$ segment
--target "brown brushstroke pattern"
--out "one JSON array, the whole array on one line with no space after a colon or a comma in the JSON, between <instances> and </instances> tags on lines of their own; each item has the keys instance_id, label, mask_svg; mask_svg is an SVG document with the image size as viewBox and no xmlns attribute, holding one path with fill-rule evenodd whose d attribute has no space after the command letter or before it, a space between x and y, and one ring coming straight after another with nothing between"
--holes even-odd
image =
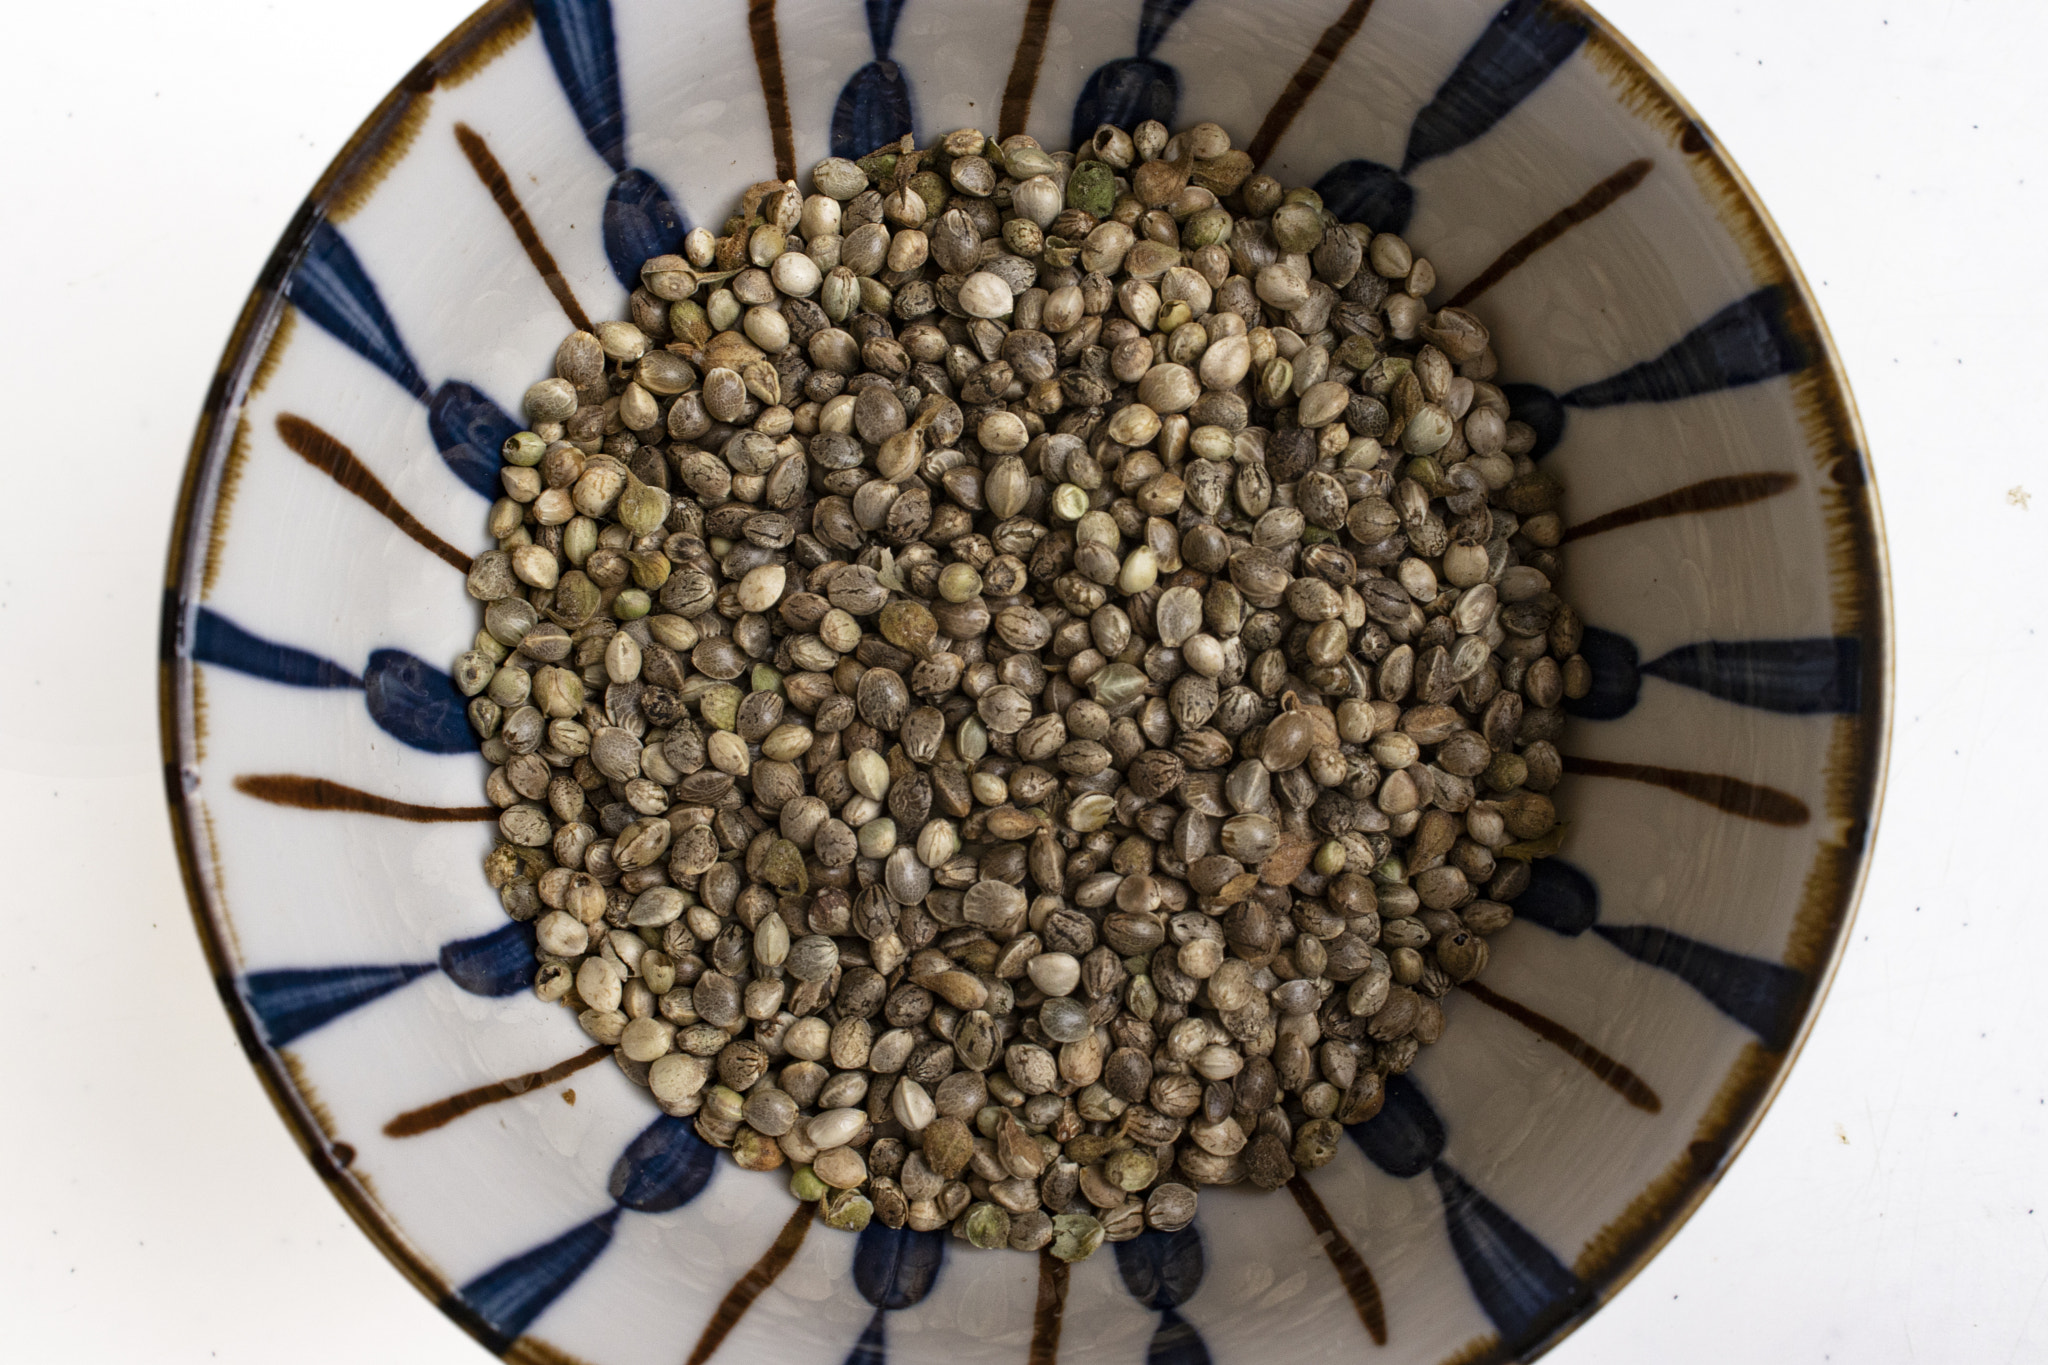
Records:
<instances>
[{"instance_id":1,"label":"brown brushstroke pattern","mask_svg":"<svg viewBox=\"0 0 2048 1365\"><path fill-rule=\"evenodd\" d=\"M439 823L496 820L501 813L492 806L450 807L428 806L399 801L324 779L292 774L245 774L234 777L232 784L236 790L273 804L305 809L357 812L420 823Z\"/></svg>"},{"instance_id":2,"label":"brown brushstroke pattern","mask_svg":"<svg viewBox=\"0 0 2048 1365\"><path fill-rule=\"evenodd\" d=\"M773 1244L719 1302L685 1365L701 1365L711 1357L760 1295L767 1290L791 1263L806 1238L816 1210L814 1203L800 1201Z\"/></svg>"},{"instance_id":3,"label":"brown brushstroke pattern","mask_svg":"<svg viewBox=\"0 0 2048 1365\"><path fill-rule=\"evenodd\" d=\"M331 221L342 221L365 204L410 149L426 120L432 92L461 86L526 37L533 25L529 0L490 0L407 72L352 135L308 195L308 207L318 207Z\"/></svg>"},{"instance_id":4,"label":"brown brushstroke pattern","mask_svg":"<svg viewBox=\"0 0 2048 1365\"><path fill-rule=\"evenodd\" d=\"M1594 1046L1570 1029L1535 1010L1503 995L1475 980L1461 983L1463 988L1483 1003L1519 1023L1575 1060L1634 1107L1653 1114L1661 1111L1661 1100L1652 1088L1627 1066Z\"/></svg>"},{"instance_id":5,"label":"brown brushstroke pattern","mask_svg":"<svg viewBox=\"0 0 2048 1365\"><path fill-rule=\"evenodd\" d=\"M1246 151L1255 169L1265 162L1363 23L1374 0L1351 0L1345 10L1324 32L1292 77L1266 116Z\"/></svg>"},{"instance_id":6,"label":"brown brushstroke pattern","mask_svg":"<svg viewBox=\"0 0 2048 1365\"><path fill-rule=\"evenodd\" d=\"M292 414L280 414L275 423L280 436L289 448L381 514L416 542L464 574L469 573L471 559L417 521L348 447L317 425Z\"/></svg>"},{"instance_id":7,"label":"brown brushstroke pattern","mask_svg":"<svg viewBox=\"0 0 2048 1365\"><path fill-rule=\"evenodd\" d=\"M777 178L786 181L795 179L796 167L793 134L784 73L779 48L779 35L775 11L775 0L748 0L748 26L772 136Z\"/></svg>"},{"instance_id":8,"label":"brown brushstroke pattern","mask_svg":"<svg viewBox=\"0 0 2048 1365\"><path fill-rule=\"evenodd\" d=\"M1029 0L1000 106L998 132L998 140L1025 132L1036 83L1041 67L1046 40L1055 0Z\"/></svg>"},{"instance_id":9,"label":"brown brushstroke pattern","mask_svg":"<svg viewBox=\"0 0 2048 1365\"><path fill-rule=\"evenodd\" d=\"M249 453L251 426L245 412L237 421L217 485L214 516L209 532L201 579L200 597L203 602L211 595L221 571L231 513Z\"/></svg>"},{"instance_id":10,"label":"brown brushstroke pattern","mask_svg":"<svg viewBox=\"0 0 2048 1365\"><path fill-rule=\"evenodd\" d=\"M1033 1318L1033 1333L1026 1365L1055 1365L1062 1331L1064 1309L1068 1293L1071 1266L1057 1257L1047 1248L1040 1251L1038 1291Z\"/></svg>"},{"instance_id":11,"label":"brown brushstroke pattern","mask_svg":"<svg viewBox=\"0 0 2048 1365\"><path fill-rule=\"evenodd\" d=\"M465 123L456 122L453 132L467 160L513 231L533 266L576 330L590 332L593 326L512 186L510 179L483 138Z\"/></svg>"},{"instance_id":12,"label":"brown brushstroke pattern","mask_svg":"<svg viewBox=\"0 0 2048 1365\"><path fill-rule=\"evenodd\" d=\"M1565 755L1562 762L1566 773L1614 778L1661 786L1734 815L1782 827L1804 826L1811 818L1810 809L1798 797L1778 789L1719 774Z\"/></svg>"},{"instance_id":13,"label":"brown brushstroke pattern","mask_svg":"<svg viewBox=\"0 0 2048 1365\"><path fill-rule=\"evenodd\" d=\"M265 345L261 359L257 362L243 408L266 388L278 369L296 328L297 309L287 304L280 309L275 327Z\"/></svg>"},{"instance_id":14,"label":"brown brushstroke pattern","mask_svg":"<svg viewBox=\"0 0 2048 1365\"><path fill-rule=\"evenodd\" d=\"M436 88L444 91L462 86L529 34L532 28L531 5L525 0L511 4L497 4L477 12L487 23L474 33L457 32L428 55L436 75Z\"/></svg>"},{"instance_id":15,"label":"brown brushstroke pattern","mask_svg":"<svg viewBox=\"0 0 2048 1365\"><path fill-rule=\"evenodd\" d=\"M423 1107L401 1113L385 1125L382 1131L387 1137L402 1138L420 1135L437 1129L475 1110L543 1088L601 1060L611 1054L612 1048L598 1045L545 1069L498 1081L451 1096Z\"/></svg>"},{"instance_id":16,"label":"brown brushstroke pattern","mask_svg":"<svg viewBox=\"0 0 2048 1365\"><path fill-rule=\"evenodd\" d=\"M1453 297L1448 307L1464 307L1497 284L1539 251L1564 235L1574 227L1594 217L1642 183L1654 166L1651 160L1642 158L1630 162L1597 184L1578 200L1558 212L1510 246L1476 278L1465 286Z\"/></svg>"},{"instance_id":17,"label":"brown brushstroke pattern","mask_svg":"<svg viewBox=\"0 0 2048 1365\"><path fill-rule=\"evenodd\" d=\"M1693 1136L1657 1176L1653 1177L1626 1207L1588 1240L1571 1266L1583 1283L1593 1284L1649 1242L1662 1242L1656 1231L1674 1206L1699 1201L1717 1178L1733 1145L1729 1127L1755 1104L1755 1088L1777 1074L1784 1054L1767 1050L1754 1040L1746 1043L1693 1130Z\"/></svg>"},{"instance_id":18,"label":"brown brushstroke pattern","mask_svg":"<svg viewBox=\"0 0 2048 1365\"><path fill-rule=\"evenodd\" d=\"M1667 493L1626 506L1570 527L1562 535L1567 542L1662 518L1700 513L1739 506L1769 498L1794 487L1798 482L1796 474L1775 471L1712 478L1687 485Z\"/></svg>"},{"instance_id":19,"label":"brown brushstroke pattern","mask_svg":"<svg viewBox=\"0 0 2048 1365\"><path fill-rule=\"evenodd\" d=\"M327 186L327 215L331 222L343 223L360 210L409 151L427 121L435 78L429 61L421 61L406 75L392 95L401 97L389 102L372 117L379 124L373 149L365 148L344 173Z\"/></svg>"},{"instance_id":20,"label":"brown brushstroke pattern","mask_svg":"<svg viewBox=\"0 0 2048 1365\"><path fill-rule=\"evenodd\" d=\"M295 328L297 310L287 304L280 309L275 326L256 365L217 485L214 516L208 532L200 595L202 602L211 595L220 574L232 509L249 451L251 427L246 406L267 387L288 347Z\"/></svg>"},{"instance_id":21,"label":"brown brushstroke pattern","mask_svg":"<svg viewBox=\"0 0 2048 1365\"><path fill-rule=\"evenodd\" d=\"M1287 1187L1310 1224L1320 1244L1332 1263L1363 1324L1376 1345L1383 1346L1389 1341L1384 1304L1374 1277L1354 1246L1337 1227L1323 1202L1303 1174L1296 1174L1287 1183Z\"/></svg>"}]
</instances>

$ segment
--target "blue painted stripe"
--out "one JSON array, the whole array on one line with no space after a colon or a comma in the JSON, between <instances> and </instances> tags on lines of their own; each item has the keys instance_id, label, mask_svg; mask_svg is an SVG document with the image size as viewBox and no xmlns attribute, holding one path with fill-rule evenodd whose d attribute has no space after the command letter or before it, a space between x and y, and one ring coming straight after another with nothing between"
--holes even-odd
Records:
<instances>
[{"instance_id":1,"label":"blue painted stripe","mask_svg":"<svg viewBox=\"0 0 2048 1365\"><path fill-rule=\"evenodd\" d=\"M1126 129L1151 118L1173 126L1179 91L1178 75L1172 66L1143 55L1106 62L1090 75L1076 101L1069 144L1076 147L1085 145L1105 122Z\"/></svg>"},{"instance_id":2,"label":"blue painted stripe","mask_svg":"<svg viewBox=\"0 0 2048 1365\"><path fill-rule=\"evenodd\" d=\"M1568 714L1587 719L1612 720L1630 713L1638 702L1644 675L1659 678L1737 704L1784 714L1858 714L1861 703L1861 642L1857 636L1731 641L1703 641L1681 646L1645 664L1636 645L1624 635L1591 625L1584 627L1580 651L1591 670L1591 687L1585 697L1564 702Z\"/></svg>"},{"instance_id":3,"label":"blue painted stripe","mask_svg":"<svg viewBox=\"0 0 2048 1365\"><path fill-rule=\"evenodd\" d=\"M1784 286L1768 285L1720 310L1654 359L1644 361L1605 380L1577 387L1562 396L1561 402L1583 409L1633 402L1664 402L1749 385L1803 370L1814 362L1812 350L1789 321L1792 296Z\"/></svg>"},{"instance_id":4,"label":"blue painted stripe","mask_svg":"<svg viewBox=\"0 0 2048 1365\"><path fill-rule=\"evenodd\" d=\"M906 1228L891 1229L874 1220L859 1235L854 1254L854 1277L857 1288L866 1300L884 1310L899 1310L917 1304L930 1292L942 1268L946 1231L919 1232Z\"/></svg>"},{"instance_id":5,"label":"blue painted stripe","mask_svg":"<svg viewBox=\"0 0 2048 1365\"><path fill-rule=\"evenodd\" d=\"M467 753L475 748L466 717L466 703L448 675L404 651L385 649L373 651L362 679L310 651L278 645L254 635L204 606L196 614L191 653L193 660L215 664L284 685L318 688L363 687L371 718L384 730L411 747L442 754Z\"/></svg>"},{"instance_id":6,"label":"blue painted stripe","mask_svg":"<svg viewBox=\"0 0 2048 1365\"><path fill-rule=\"evenodd\" d=\"M1404 173L1423 162L1459 149L1485 133L1534 91L1575 52L1588 33L1581 18L1551 0L1511 0L1497 14L1413 121L1402 168Z\"/></svg>"},{"instance_id":7,"label":"blue painted stripe","mask_svg":"<svg viewBox=\"0 0 2048 1365\"><path fill-rule=\"evenodd\" d=\"M289 969L251 973L243 979L242 992L261 1024L266 1042L273 1048L283 1047L338 1017L379 998L434 970L432 963L379 966L350 966L314 969Z\"/></svg>"},{"instance_id":8,"label":"blue painted stripe","mask_svg":"<svg viewBox=\"0 0 2048 1365\"><path fill-rule=\"evenodd\" d=\"M864 0L865 13L874 55L879 60L888 58L892 47L894 34L906 0Z\"/></svg>"},{"instance_id":9,"label":"blue painted stripe","mask_svg":"<svg viewBox=\"0 0 2048 1365\"><path fill-rule=\"evenodd\" d=\"M440 950L439 966L452 982L468 993L488 997L503 997L515 994L531 985L537 968L534 953L536 937L532 923L513 922L483 935L449 943Z\"/></svg>"},{"instance_id":10,"label":"blue painted stripe","mask_svg":"<svg viewBox=\"0 0 2048 1365\"><path fill-rule=\"evenodd\" d=\"M1567 937L1581 935L1597 921L1599 912L1599 891L1591 878L1580 868L1559 858L1551 857L1537 860L1531 864L1529 885L1513 903L1515 916Z\"/></svg>"},{"instance_id":11,"label":"blue painted stripe","mask_svg":"<svg viewBox=\"0 0 2048 1365\"><path fill-rule=\"evenodd\" d=\"M608 261L622 287L630 291L638 287L641 265L651 257L679 251L690 224L659 180L644 170L633 168L621 172L612 182L603 208L602 235Z\"/></svg>"},{"instance_id":12,"label":"blue painted stripe","mask_svg":"<svg viewBox=\"0 0 2048 1365\"><path fill-rule=\"evenodd\" d=\"M885 59L867 63L846 83L835 104L831 129L831 145L834 156L858 159L895 142L914 131L914 113L907 79L896 63Z\"/></svg>"},{"instance_id":13,"label":"blue painted stripe","mask_svg":"<svg viewBox=\"0 0 2048 1365\"><path fill-rule=\"evenodd\" d=\"M1700 690L1733 703L1788 714L1856 714L1860 708L1860 640L1856 637L1701 642L1676 649L1641 667L1643 673Z\"/></svg>"},{"instance_id":14,"label":"blue painted stripe","mask_svg":"<svg viewBox=\"0 0 2048 1365\"><path fill-rule=\"evenodd\" d=\"M1513 419L1529 424L1537 435L1531 458L1542 459L1561 441L1566 425L1566 407L1596 408L1634 402L1668 402L1754 384L1806 369L1816 361L1813 349L1791 321L1794 298L1786 288L1772 284L1728 305L1652 359L1638 363L1610 377L1574 388L1560 397L1539 384L1515 383L1502 385Z\"/></svg>"},{"instance_id":15,"label":"blue painted stripe","mask_svg":"<svg viewBox=\"0 0 2048 1365\"><path fill-rule=\"evenodd\" d=\"M1443 1162L1431 1167L1442 1201L1452 1249L1483 1311L1498 1329L1510 1354L1517 1353L1557 1324L1583 1301L1587 1292L1575 1276L1548 1247Z\"/></svg>"},{"instance_id":16,"label":"blue painted stripe","mask_svg":"<svg viewBox=\"0 0 2048 1365\"><path fill-rule=\"evenodd\" d=\"M1512 903L1516 917L1565 936L1578 936L1590 929L1629 956L1678 976L1720 1010L1757 1033L1766 1045L1779 1050L1789 1044L1806 1001L1806 980L1802 974L1781 964L1719 949L1654 925L1612 926L1599 924L1600 894L1594 881L1581 868L1554 856L1532 863L1530 886ZM1389 1081L1388 1110L1394 1107L1394 1077ZM1357 1137L1373 1125L1352 1130Z\"/></svg>"},{"instance_id":17,"label":"blue painted stripe","mask_svg":"<svg viewBox=\"0 0 2048 1365\"><path fill-rule=\"evenodd\" d=\"M502 1355L538 1316L572 1286L608 1246L621 1212L615 1207L579 1225L554 1240L504 1262L462 1287L457 1296L462 1306L485 1326L488 1347Z\"/></svg>"},{"instance_id":18,"label":"blue painted stripe","mask_svg":"<svg viewBox=\"0 0 2048 1365\"><path fill-rule=\"evenodd\" d=\"M285 296L320 327L380 369L428 407L430 433L445 463L466 485L487 498L499 497L500 450L505 439L522 426L471 384L450 380L431 392L366 271L340 231L324 219L315 225L303 256L283 286Z\"/></svg>"},{"instance_id":19,"label":"blue painted stripe","mask_svg":"<svg viewBox=\"0 0 2048 1365\"><path fill-rule=\"evenodd\" d=\"M443 383L433 394L428 408L429 432L447 467L470 488L486 498L495 499L501 495L500 473L502 448L506 440L523 426L471 384L452 380Z\"/></svg>"},{"instance_id":20,"label":"blue painted stripe","mask_svg":"<svg viewBox=\"0 0 2048 1365\"><path fill-rule=\"evenodd\" d=\"M1404 233L1410 225L1417 196L1405 177L1420 163L1459 149L1487 131L1546 80L1576 49L1587 34L1582 21L1546 0L1513 0L1501 9L1413 121L1401 168L1362 158L1346 160L1326 171L1313 187L1325 205L1340 221L1365 223L1378 232ZM1538 457L1549 449L1539 441Z\"/></svg>"},{"instance_id":21,"label":"blue painted stripe","mask_svg":"<svg viewBox=\"0 0 2048 1365\"><path fill-rule=\"evenodd\" d=\"M590 146L616 171L625 170L625 121L610 0L533 0L532 9L555 73Z\"/></svg>"},{"instance_id":22,"label":"blue painted stripe","mask_svg":"<svg viewBox=\"0 0 2048 1365\"><path fill-rule=\"evenodd\" d=\"M1137 39L1137 55L1150 58L1162 42L1172 26L1191 4L1194 0L1143 0Z\"/></svg>"},{"instance_id":23,"label":"blue painted stripe","mask_svg":"<svg viewBox=\"0 0 2048 1365\"><path fill-rule=\"evenodd\" d=\"M428 388L403 342L377 290L343 235L324 217L315 224L303 254L283 285L282 293L312 321L380 369L423 403L429 398Z\"/></svg>"},{"instance_id":24,"label":"blue painted stripe","mask_svg":"<svg viewBox=\"0 0 2048 1365\"><path fill-rule=\"evenodd\" d=\"M1163 1313L1148 1346L1147 1365L1211 1365L1212 1358L1198 1330L1171 1308L1167 1308Z\"/></svg>"},{"instance_id":25,"label":"blue painted stripe","mask_svg":"<svg viewBox=\"0 0 2048 1365\"><path fill-rule=\"evenodd\" d=\"M1090 74L1075 105L1069 145L1079 148L1090 140L1097 129L1105 123L1128 129L1149 119L1174 126L1180 86L1176 70L1171 66L1154 58L1154 53L1193 0L1144 0L1141 10L1135 56L1107 62Z\"/></svg>"},{"instance_id":26,"label":"blue painted stripe","mask_svg":"<svg viewBox=\"0 0 2048 1365\"><path fill-rule=\"evenodd\" d=\"M1415 206L1415 191L1393 168L1364 158L1344 161L1324 174L1313 187L1327 209L1343 222L1364 223L1377 232L1405 233Z\"/></svg>"},{"instance_id":27,"label":"blue painted stripe","mask_svg":"<svg viewBox=\"0 0 2048 1365\"><path fill-rule=\"evenodd\" d=\"M321 656L294 647L279 645L252 634L210 608L200 607L196 613L190 653L195 661L218 665L272 682L306 688L344 688L365 686L361 679Z\"/></svg>"},{"instance_id":28,"label":"blue painted stripe","mask_svg":"<svg viewBox=\"0 0 2048 1365\"><path fill-rule=\"evenodd\" d=\"M1203 1241L1197 1227L1192 1224L1176 1232L1146 1231L1129 1240L1113 1244L1118 1268L1126 1290L1146 1308L1156 1311L1172 1310L1189 1301L1199 1289L1205 1270Z\"/></svg>"},{"instance_id":29,"label":"blue painted stripe","mask_svg":"<svg viewBox=\"0 0 2048 1365\"><path fill-rule=\"evenodd\" d=\"M846 1358L845 1365L885 1365L886 1359L885 1309L877 1307L852 1350Z\"/></svg>"},{"instance_id":30,"label":"blue painted stripe","mask_svg":"<svg viewBox=\"0 0 2048 1365\"><path fill-rule=\"evenodd\" d=\"M1384 1106L1374 1118L1347 1128L1348 1133L1368 1158L1390 1175L1410 1179L1426 1170L1440 1157L1447 1139L1444 1124L1414 1081L1403 1073L1386 1076Z\"/></svg>"},{"instance_id":31,"label":"blue painted stripe","mask_svg":"<svg viewBox=\"0 0 2048 1365\"><path fill-rule=\"evenodd\" d=\"M1782 1051L1794 1037L1807 995L1805 975L1783 964L1720 949L1662 928L1648 925L1622 926L1596 925L1593 930L1627 955L1678 976L1722 1012L1756 1033L1768 1048Z\"/></svg>"},{"instance_id":32,"label":"blue painted stripe","mask_svg":"<svg viewBox=\"0 0 2048 1365\"><path fill-rule=\"evenodd\" d=\"M438 754L472 753L477 745L466 718L466 701L447 674L403 651L382 648L371 653L364 679L369 713L378 726L411 747Z\"/></svg>"},{"instance_id":33,"label":"blue painted stripe","mask_svg":"<svg viewBox=\"0 0 2048 1365\"><path fill-rule=\"evenodd\" d=\"M712 1177L719 1150L698 1137L690 1120L662 1115L641 1132L626 1149L612 1170L607 1187L612 1198L625 1208L644 1213L665 1213L682 1206L697 1196Z\"/></svg>"},{"instance_id":34,"label":"blue painted stripe","mask_svg":"<svg viewBox=\"0 0 2048 1365\"><path fill-rule=\"evenodd\" d=\"M402 651L385 649L373 652L362 679L316 654L259 638L203 606L196 615L191 654L195 661L215 664L284 685L319 688L363 687L372 719L383 729L411 747L446 755L474 749L465 711L465 700L445 673Z\"/></svg>"}]
</instances>

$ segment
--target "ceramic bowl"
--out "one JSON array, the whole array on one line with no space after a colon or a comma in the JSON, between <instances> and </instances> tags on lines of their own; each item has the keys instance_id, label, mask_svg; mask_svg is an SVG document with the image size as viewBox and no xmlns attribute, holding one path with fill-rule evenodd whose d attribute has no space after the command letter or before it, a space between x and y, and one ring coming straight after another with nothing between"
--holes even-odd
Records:
<instances>
[{"instance_id":1,"label":"ceramic bowl","mask_svg":"<svg viewBox=\"0 0 2048 1365\"><path fill-rule=\"evenodd\" d=\"M343 150L278 245L231 337L193 445L169 562L161 691L169 799L197 923L248 1055L321 1177L401 1270L489 1349L521 1361L1122 1362L1487 1362L1539 1353L1618 1290L1709 1191L1784 1076L1833 970L1863 871L1885 756L1889 650L1881 527L1849 395L1810 295L1754 199L1703 127L1610 27L1568 0L1274 0L1270 3L771 0L681 7L652 0L522 0L485 6L410 72ZM571 323L619 315L636 265L698 221L717 227L745 184L900 137L974 126L1063 146L1104 119L1220 120L1283 183L1314 185L1340 217L1406 233L1437 267L1436 304L1468 299L1492 324L1513 405L1568 488L1569 577L1596 683L1565 730L1567 841L1518 902L1482 983L1444 999L1449 1028L1331 1163L1276 1194L1209 1190L1191 1230L1128 1241L1075 1266L874 1226L858 1237L814 1226L779 1174L743 1173L651 1104L560 1009L534 998L529 941L478 876L493 831L451 666L478 625L462 584L519 400Z\"/></svg>"}]
</instances>

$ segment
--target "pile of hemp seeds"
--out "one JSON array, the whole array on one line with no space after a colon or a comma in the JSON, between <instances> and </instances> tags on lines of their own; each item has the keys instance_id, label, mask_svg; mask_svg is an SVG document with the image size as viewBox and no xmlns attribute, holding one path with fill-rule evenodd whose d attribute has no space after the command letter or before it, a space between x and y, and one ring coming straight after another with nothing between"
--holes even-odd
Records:
<instances>
[{"instance_id":1,"label":"pile of hemp seeds","mask_svg":"<svg viewBox=\"0 0 2048 1365\"><path fill-rule=\"evenodd\" d=\"M454 673L487 760L500 837L484 868L510 916L536 925L538 996L567 1004L656 1104L751 1170L790 1169L790 1189L837 1229L902 1225L1077 1261L1107 1241L1188 1225L1202 1185L1278 1186L1323 1164L1446 1024L1440 1000L1481 971L1535 860L1557 849L1560 703L1589 689L1578 617L1559 597L1560 492L1498 387L1488 328L1467 310L1429 305L1436 272L1400 236L1337 220L1311 191L1261 176L1220 126L1102 128L1074 154L970 130L816 165L809 181L755 184L730 220L645 263L625 319L567 336L526 406L468 585L485 623Z\"/></svg>"}]
</instances>

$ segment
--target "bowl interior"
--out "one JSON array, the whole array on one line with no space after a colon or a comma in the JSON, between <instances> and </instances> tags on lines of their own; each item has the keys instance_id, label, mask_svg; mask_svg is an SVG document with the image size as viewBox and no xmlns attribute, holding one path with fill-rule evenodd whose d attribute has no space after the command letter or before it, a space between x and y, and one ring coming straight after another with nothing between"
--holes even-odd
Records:
<instances>
[{"instance_id":1,"label":"bowl interior","mask_svg":"<svg viewBox=\"0 0 2048 1365\"><path fill-rule=\"evenodd\" d=\"M1594 15L1568 4L1453 0L1287 0L1267 6L778 0L681 12L651 0L539 0L484 8L393 92L315 190L249 301L196 439L170 565L163 696L175 819L199 923L248 1049L317 1167L393 1260L489 1346L525 1359L629 1362L703 1358L933 1360L1255 1360L1281 1332L1297 1361L1492 1359L1539 1350L1612 1293L1700 1199L1754 1123L1812 1017L1854 900L1882 768L1887 670L1881 533L1852 412L1813 305L1759 210L1701 127ZM461 585L517 402L571 324L621 315L631 269L694 221L716 229L745 185L912 132L1028 131L1055 148L1104 119L1218 120L1283 183L1313 185L1342 217L1405 233L1438 270L1437 305L1468 298L1492 328L1513 403L1567 488L1568 596L1584 617L1596 684L1566 729L1568 838L1497 938L1483 987L1447 997L1448 1030L1333 1163L1278 1194L1206 1191L1194 1231L1145 1237L1072 1268L911 1234L812 1231L776 1176L739 1172L653 1108L562 1011L532 998L527 943L476 874L491 839L478 759L445 671L477 627Z\"/></svg>"}]
</instances>

